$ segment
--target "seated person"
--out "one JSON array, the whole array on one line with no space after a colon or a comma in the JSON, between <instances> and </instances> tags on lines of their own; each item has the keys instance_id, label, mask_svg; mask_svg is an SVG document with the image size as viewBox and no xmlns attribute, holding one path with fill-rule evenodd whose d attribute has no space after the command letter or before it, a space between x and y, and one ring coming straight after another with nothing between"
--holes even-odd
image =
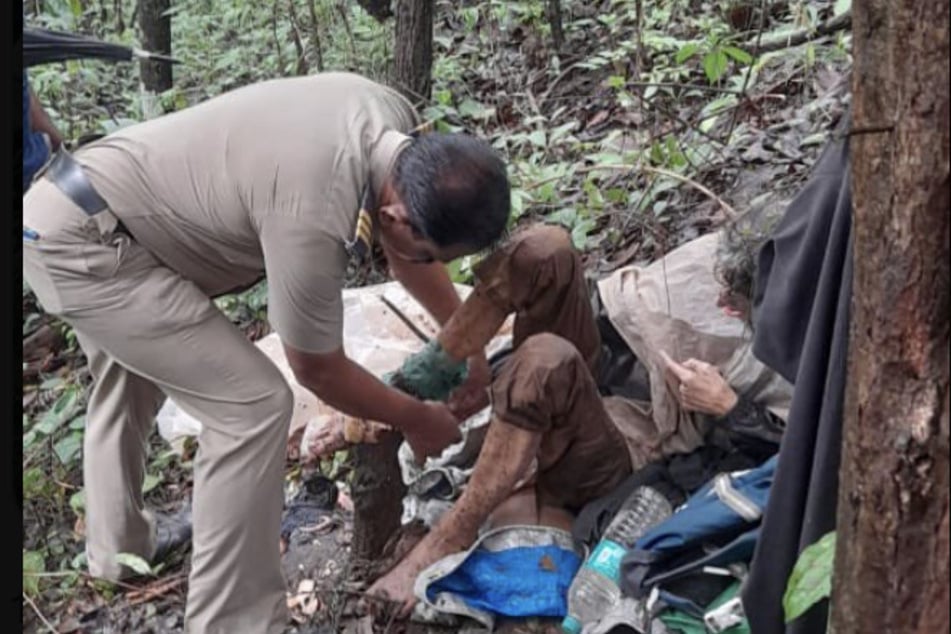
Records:
<instances>
[{"instance_id":1,"label":"seated person","mask_svg":"<svg viewBox=\"0 0 951 634\"><path fill-rule=\"evenodd\" d=\"M603 343L584 277L582 263L567 233L559 227L537 225L520 232L478 266L476 287L437 338L447 356L460 361L483 349L509 314L516 313L512 351L490 387L492 419L466 490L454 505L400 563L371 587L368 593L400 603L405 616L415 602L412 589L419 572L449 554L469 548L484 525L541 524L570 529L573 514L590 501L610 492L633 471L668 455L691 452L704 444L715 433L750 442L764 459L776 451L783 427L782 416L792 388L751 357L747 342L748 311L755 247L749 237L751 222L747 219L719 234L706 235L669 254L665 266L623 270L598 284L597 295L614 326L645 368L649 384L642 387L649 400L604 395L597 378L610 370L599 365ZM650 287L652 271L682 282L700 314L693 317L698 329L685 328L676 307L650 306L669 300ZM689 351L691 339L697 351L709 353L710 359L688 357L678 361L661 346ZM734 337L725 336L723 316L713 308L714 301L733 317ZM485 404L471 403L469 410L456 412L462 419ZM722 290L718 293L713 264L715 254ZM624 310L629 319L618 319L617 310ZM664 325L654 328L645 325L653 320ZM709 303L699 302L705 292Z\"/></svg>"}]
</instances>

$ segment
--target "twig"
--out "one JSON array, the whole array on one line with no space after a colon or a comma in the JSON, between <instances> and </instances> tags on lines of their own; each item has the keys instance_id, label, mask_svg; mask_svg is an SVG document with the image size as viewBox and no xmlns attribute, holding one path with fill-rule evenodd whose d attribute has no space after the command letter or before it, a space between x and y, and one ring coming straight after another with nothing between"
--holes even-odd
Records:
<instances>
[{"instance_id":1,"label":"twig","mask_svg":"<svg viewBox=\"0 0 951 634\"><path fill-rule=\"evenodd\" d=\"M808 28L762 42L759 49L760 53L770 52L800 45L811 40L814 40L841 30L848 30L851 26L851 8L849 10L814 28ZM744 45L749 46L751 42Z\"/></svg>"},{"instance_id":2,"label":"twig","mask_svg":"<svg viewBox=\"0 0 951 634\"><path fill-rule=\"evenodd\" d=\"M603 170L637 170L666 176L682 182L696 189L716 202L732 219L738 215L734 208L727 203L705 186L687 177L665 169L644 165L620 164L611 164L609 165L597 165L579 168L578 172L585 172Z\"/></svg>"},{"instance_id":3,"label":"twig","mask_svg":"<svg viewBox=\"0 0 951 634\"><path fill-rule=\"evenodd\" d=\"M52 634L57 634L57 630L43 614L39 609L32 599L24 592L22 595L24 599L31 607L37 616L46 626Z\"/></svg>"},{"instance_id":4,"label":"twig","mask_svg":"<svg viewBox=\"0 0 951 634\"><path fill-rule=\"evenodd\" d=\"M428 336L399 309L393 302L383 295L380 296L381 301L394 312L394 313L424 344L428 344L430 341L430 337Z\"/></svg>"},{"instance_id":5,"label":"twig","mask_svg":"<svg viewBox=\"0 0 951 634\"><path fill-rule=\"evenodd\" d=\"M148 586L127 594L126 598L130 606L145 602L160 596L180 585L187 579L184 573L176 576L159 583Z\"/></svg>"},{"instance_id":6,"label":"twig","mask_svg":"<svg viewBox=\"0 0 951 634\"><path fill-rule=\"evenodd\" d=\"M283 76L285 73L285 67L280 39L278 33L278 28L277 24L278 16L278 2L275 0L272 9L272 29L277 55L280 75Z\"/></svg>"},{"instance_id":7,"label":"twig","mask_svg":"<svg viewBox=\"0 0 951 634\"><path fill-rule=\"evenodd\" d=\"M636 0L635 4L636 18L635 33L636 37L635 48L635 67L638 74L642 73L643 41L643 13L642 0Z\"/></svg>"},{"instance_id":8,"label":"twig","mask_svg":"<svg viewBox=\"0 0 951 634\"><path fill-rule=\"evenodd\" d=\"M319 24L316 13L315 0L310 0L309 6L311 21L311 30L314 40L314 46L317 56L317 65L318 71L323 72L324 68L323 61L323 56L322 43L320 37Z\"/></svg>"},{"instance_id":9,"label":"twig","mask_svg":"<svg viewBox=\"0 0 951 634\"><path fill-rule=\"evenodd\" d=\"M761 11L759 28L750 64L748 65L740 93L739 102L743 102L745 98L753 67L759 54L762 35L765 28L768 0L762 0L760 11ZM729 145L739 114L739 108L732 110L730 122L726 136L726 144Z\"/></svg>"},{"instance_id":10,"label":"twig","mask_svg":"<svg viewBox=\"0 0 951 634\"><path fill-rule=\"evenodd\" d=\"M686 84L674 82L626 82L626 86L643 87L658 87L675 88L691 90L696 90L729 94L739 94L739 92L733 89L697 84Z\"/></svg>"},{"instance_id":11,"label":"twig","mask_svg":"<svg viewBox=\"0 0 951 634\"><path fill-rule=\"evenodd\" d=\"M725 160L727 157L723 153L719 146L723 145L722 141L714 137L710 134L700 129L699 125L695 125L685 120L663 104L660 107L668 117L673 119L685 127L693 130L714 144L714 148ZM654 107L654 102L637 93L631 93L644 104Z\"/></svg>"},{"instance_id":12,"label":"twig","mask_svg":"<svg viewBox=\"0 0 951 634\"><path fill-rule=\"evenodd\" d=\"M574 63L565 68L562 72L554 78L545 91L540 97L539 102L539 106L543 105L548 100L549 96L556 85L573 70L578 67L577 63Z\"/></svg>"}]
</instances>

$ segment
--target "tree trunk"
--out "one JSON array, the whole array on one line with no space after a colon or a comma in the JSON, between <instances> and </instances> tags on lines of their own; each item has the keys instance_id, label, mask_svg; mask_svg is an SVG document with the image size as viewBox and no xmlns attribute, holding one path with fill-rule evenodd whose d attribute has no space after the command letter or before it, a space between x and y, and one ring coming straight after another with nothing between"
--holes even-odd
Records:
<instances>
[{"instance_id":1,"label":"tree trunk","mask_svg":"<svg viewBox=\"0 0 951 634\"><path fill-rule=\"evenodd\" d=\"M170 8L170 0L139 0L139 23L142 34L142 45L146 51L171 55L171 39L170 16L164 15ZM140 73L143 84L147 90L156 93L170 89L172 85L172 69L170 64L146 60L141 60L140 65Z\"/></svg>"},{"instance_id":2,"label":"tree trunk","mask_svg":"<svg viewBox=\"0 0 951 634\"><path fill-rule=\"evenodd\" d=\"M561 0L547 0L547 9L548 19L551 31L553 45L556 52L561 52L564 44L564 36L562 15L561 6Z\"/></svg>"},{"instance_id":3,"label":"tree trunk","mask_svg":"<svg viewBox=\"0 0 951 634\"><path fill-rule=\"evenodd\" d=\"M832 624L835 632L892 632L929 634L948 630L949 590L949 303L951 299L949 256L949 209L951 205L951 181L949 177L949 0L869 0L853 4L854 62L853 78L852 181L854 207L854 280L843 454L837 523L838 536L832 599Z\"/></svg>"},{"instance_id":4,"label":"tree trunk","mask_svg":"<svg viewBox=\"0 0 951 634\"><path fill-rule=\"evenodd\" d=\"M114 0L115 27L117 34L123 34L125 30L125 24L123 16L123 4L122 0Z\"/></svg>"},{"instance_id":5,"label":"tree trunk","mask_svg":"<svg viewBox=\"0 0 951 634\"><path fill-rule=\"evenodd\" d=\"M309 6L311 21L311 29L312 45L315 51L317 68L320 73L324 71L322 42L320 36L320 25L317 16L315 0L309 0Z\"/></svg>"},{"instance_id":6,"label":"tree trunk","mask_svg":"<svg viewBox=\"0 0 951 634\"><path fill-rule=\"evenodd\" d=\"M396 10L394 69L393 77L396 88L401 92L413 103L430 100L431 94L431 75L433 56L433 0L395 0Z\"/></svg>"},{"instance_id":7,"label":"tree trunk","mask_svg":"<svg viewBox=\"0 0 951 634\"><path fill-rule=\"evenodd\" d=\"M403 499L405 492L396 452L402 440L402 435L393 431L383 433L378 444L359 444L354 449L355 470L351 487L354 506L354 522L352 546L352 555L358 565L377 561L383 553L383 548L400 527Z\"/></svg>"},{"instance_id":8,"label":"tree trunk","mask_svg":"<svg viewBox=\"0 0 951 634\"><path fill-rule=\"evenodd\" d=\"M376 20L381 23L392 16L391 4L391 0L356 0L357 4Z\"/></svg>"}]
</instances>

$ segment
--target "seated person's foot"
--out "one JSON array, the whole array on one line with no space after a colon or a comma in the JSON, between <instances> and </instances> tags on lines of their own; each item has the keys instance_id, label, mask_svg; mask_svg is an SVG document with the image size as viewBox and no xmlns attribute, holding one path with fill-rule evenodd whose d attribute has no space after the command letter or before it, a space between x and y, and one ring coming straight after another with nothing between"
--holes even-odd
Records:
<instances>
[{"instance_id":1,"label":"seated person's foot","mask_svg":"<svg viewBox=\"0 0 951 634\"><path fill-rule=\"evenodd\" d=\"M173 554L188 547L191 543L192 529L191 506L187 502L180 510L170 513L153 512L156 526L154 551L149 563L154 567L162 563L166 563Z\"/></svg>"}]
</instances>

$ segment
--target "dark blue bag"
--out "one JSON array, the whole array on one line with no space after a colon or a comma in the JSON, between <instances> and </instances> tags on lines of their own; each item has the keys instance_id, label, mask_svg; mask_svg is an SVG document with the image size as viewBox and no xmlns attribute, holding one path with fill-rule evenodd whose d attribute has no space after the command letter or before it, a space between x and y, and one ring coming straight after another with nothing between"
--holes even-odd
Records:
<instances>
[{"instance_id":1,"label":"dark blue bag","mask_svg":"<svg viewBox=\"0 0 951 634\"><path fill-rule=\"evenodd\" d=\"M743 579L757 540L760 521L767 504L777 459L776 455L755 469L718 475L694 494L672 515L646 532L621 561L621 590L627 596L648 600L653 614L669 606L706 621L712 631L719 631L743 616L738 597L728 606L719 609L719 614L708 615L703 608L737 579Z\"/></svg>"}]
</instances>

